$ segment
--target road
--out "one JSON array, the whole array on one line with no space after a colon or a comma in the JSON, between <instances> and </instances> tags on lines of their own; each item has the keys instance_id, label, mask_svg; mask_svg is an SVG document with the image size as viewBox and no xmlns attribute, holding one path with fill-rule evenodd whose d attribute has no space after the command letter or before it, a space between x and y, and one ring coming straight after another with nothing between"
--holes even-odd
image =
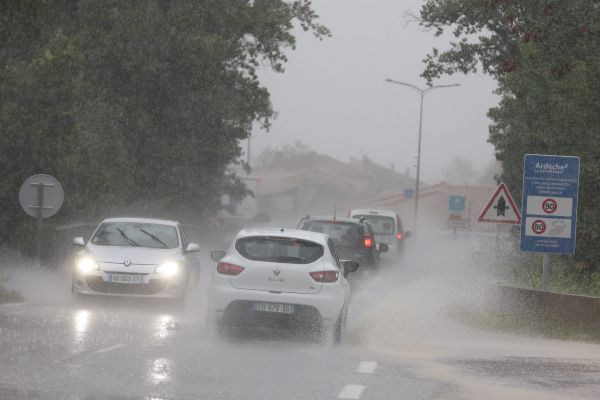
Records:
<instances>
[{"instance_id":1,"label":"road","mask_svg":"<svg viewBox=\"0 0 600 400\"><path fill-rule=\"evenodd\" d=\"M484 300L488 275L484 269L473 275L471 247L452 238L434 239L423 236L412 243L408 253L399 265L388 263L377 277L365 277L355 286L348 333L342 345L318 344L305 337L277 332L254 332L222 338L210 337L205 333L203 299L204 282L183 308L158 302L111 300L70 301L61 275L43 277L41 272L26 274L26 282L36 278L43 283L25 288L28 304L0 306L0 399L366 399L536 399L597 399L600 392L600 345L555 341L476 330L448 317L449 308ZM211 264L205 261L203 271L205 278Z\"/></svg>"}]
</instances>

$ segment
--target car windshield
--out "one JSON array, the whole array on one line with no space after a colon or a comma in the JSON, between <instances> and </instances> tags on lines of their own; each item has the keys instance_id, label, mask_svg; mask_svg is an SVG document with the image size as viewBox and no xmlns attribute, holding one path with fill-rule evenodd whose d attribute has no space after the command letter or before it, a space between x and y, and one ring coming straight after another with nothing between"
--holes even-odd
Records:
<instances>
[{"instance_id":1,"label":"car windshield","mask_svg":"<svg viewBox=\"0 0 600 400\"><path fill-rule=\"evenodd\" d=\"M173 249L178 247L179 243L176 228L172 226L162 224L144 223L118 222L109 222L102 224L91 239L91 243L98 246L116 246L137 247L152 248Z\"/></svg>"},{"instance_id":2,"label":"car windshield","mask_svg":"<svg viewBox=\"0 0 600 400\"><path fill-rule=\"evenodd\" d=\"M352 217L358 219L362 218L370 224L375 234L380 235L394 235L394 218L385 216L373 215L356 215Z\"/></svg>"},{"instance_id":3,"label":"car windshield","mask_svg":"<svg viewBox=\"0 0 600 400\"><path fill-rule=\"evenodd\" d=\"M360 231L360 227L356 223L336 221L327 221L307 220L302 223L301 229L315 232L324 233L330 236L336 246L355 246L360 245L361 236Z\"/></svg>"},{"instance_id":4,"label":"car windshield","mask_svg":"<svg viewBox=\"0 0 600 400\"><path fill-rule=\"evenodd\" d=\"M323 246L317 243L300 239L263 236L241 238L237 240L235 246L236 250L245 258L256 261L279 262L297 264L309 264L314 262L323 256L324 251Z\"/></svg>"}]
</instances>

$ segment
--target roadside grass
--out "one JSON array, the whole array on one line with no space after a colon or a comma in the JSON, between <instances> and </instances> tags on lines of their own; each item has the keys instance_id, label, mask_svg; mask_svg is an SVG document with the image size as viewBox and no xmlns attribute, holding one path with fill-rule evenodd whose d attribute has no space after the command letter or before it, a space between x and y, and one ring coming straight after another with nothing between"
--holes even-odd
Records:
<instances>
[{"instance_id":1,"label":"roadside grass","mask_svg":"<svg viewBox=\"0 0 600 400\"><path fill-rule=\"evenodd\" d=\"M448 311L449 316L473 327L498 333L517 334L533 337L543 337L549 339L567 340L600 343L600 331L597 326L593 326L582 324L567 323L562 321L553 320L537 319L528 317L514 313L508 313L491 310L480 309L476 310L472 309L468 309L453 309Z\"/></svg>"},{"instance_id":2,"label":"roadside grass","mask_svg":"<svg viewBox=\"0 0 600 400\"><path fill-rule=\"evenodd\" d=\"M23 298L19 292L12 290L8 290L6 289L2 286L0 286L0 304L9 303L22 302Z\"/></svg>"},{"instance_id":3,"label":"roadside grass","mask_svg":"<svg viewBox=\"0 0 600 400\"><path fill-rule=\"evenodd\" d=\"M550 272L549 290L554 292L570 294L600 297L600 271L594 271L590 268L582 264L575 262L567 256L552 255L550 264L551 274ZM507 266L511 270L512 276L507 280L515 286L536 289L541 289L542 261L542 256L538 254L533 254L514 258Z\"/></svg>"}]
</instances>

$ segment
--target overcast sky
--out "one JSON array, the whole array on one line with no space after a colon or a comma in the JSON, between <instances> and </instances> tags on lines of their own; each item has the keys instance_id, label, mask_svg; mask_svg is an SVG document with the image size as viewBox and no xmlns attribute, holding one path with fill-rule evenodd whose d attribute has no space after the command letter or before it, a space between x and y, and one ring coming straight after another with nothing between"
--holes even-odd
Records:
<instances>
[{"instance_id":1,"label":"overcast sky","mask_svg":"<svg viewBox=\"0 0 600 400\"><path fill-rule=\"evenodd\" d=\"M299 32L296 51L288 51L289 61L284 74L276 74L265 68L260 75L262 83L270 90L274 109L279 114L268 133L257 129L253 132L251 156L255 156L268 145L276 146L300 140L313 149L343 161L365 155L385 166L394 165L396 169L403 172L409 167L414 178L418 140L419 94L410 89L384 82L386 78L409 82L425 88L425 82L420 76L423 69L422 61L432 47L445 48L451 37L436 38L413 22L408 22L405 14L409 10L417 15L423 0L313 0L313 7L320 16L320 21L332 30L332 37L319 41L310 34ZM492 146L487 142L489 121L486 115L488 109L498 103L498 97L493 94L496 82L482 74L465 76L461 74L443 78L435 84L461 83L462 87L436 90L425 96L424 110L421 172L423 180L432 183L441 179L443 172L457 154L472 161L476 169L482 169L494 159Z\"/></svg>"}]
</instances>

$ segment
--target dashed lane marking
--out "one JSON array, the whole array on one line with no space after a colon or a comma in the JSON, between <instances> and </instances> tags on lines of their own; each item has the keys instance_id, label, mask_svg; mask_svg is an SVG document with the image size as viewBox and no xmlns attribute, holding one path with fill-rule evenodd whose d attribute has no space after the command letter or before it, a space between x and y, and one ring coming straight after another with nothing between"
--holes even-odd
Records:
<instances>
[{"instance_id":1,"label":"dashed lane marking","mask_svg":"<svg viewBox=\"0 0 600 400\"><path fill-rule=\"evenodd\" d=\"M343 399L358 400L364 390L365 386L363 385L347 384L349 385L345 385L343 389L338 396L338 399Z\"/></svg>"},{"instance_id":2,"label":"dashed lane marking","mask_svg":"<svg viewBox=\"0 0 600 400\"><path fill-rule=\"evenodd\" d=\"M120 348L125 347L125 344L117 344L112 346L111 346L97 350L97 353L100 354L112 351Z\"/></svg>"},{"instance_id":3,"label":"dashed lane marking","mask_svg":"<svg viewBox=\"0 0 600 400\"><path fill-rule=\"evenodd\" d=\"M359 365L356 371L356 372L361 373L370 374L374 373L375 370L377 366L377 362L371 361L362 361Z\"/></svg>"}]
</instances>

